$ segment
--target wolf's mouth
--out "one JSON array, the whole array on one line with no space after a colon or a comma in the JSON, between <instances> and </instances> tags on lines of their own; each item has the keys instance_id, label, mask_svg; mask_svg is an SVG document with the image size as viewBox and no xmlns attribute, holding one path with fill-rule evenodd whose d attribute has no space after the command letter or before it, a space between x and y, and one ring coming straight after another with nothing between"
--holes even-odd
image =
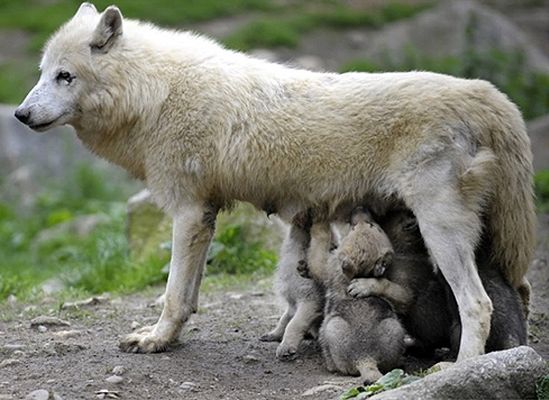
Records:
<instances>
[{"instance_id":1,"label":"wolf's mouth","mask_svg":"<svg viewBox=\"0 0 549 400\"><path fill-rule=\"evenodd\" d=\"M30 128L36 131L42 131L46 130L50 127L61 118L64 114L46 123L29 125Z\"/></svg>"}]
</instances>

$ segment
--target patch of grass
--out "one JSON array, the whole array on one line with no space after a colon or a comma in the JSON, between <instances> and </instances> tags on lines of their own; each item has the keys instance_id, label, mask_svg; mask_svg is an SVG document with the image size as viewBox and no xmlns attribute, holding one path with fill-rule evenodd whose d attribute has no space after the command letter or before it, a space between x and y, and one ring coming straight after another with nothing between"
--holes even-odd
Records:
<instances>
[{"instance_id":1,"label":"patch of grass","mask_svg":"<svg viewBox=\"0 0 549 400\"><path fill-rule=\"evenodd\" d=\"M277 257L273 251L266 249L261 241L253 238L250 234L246 225L231 224L220 229L213 241L210 249L207 270L208 274L217 274L221 273L233 275L240 275L261 272L272 272L276 264Z\"/></svg>"},{"instance_id":2,"label":"patch of grass","mask_svg":"<svg viewBox=\"0 0 549 400\"><path fill-rule=\"evenodd\" d=\"M536 388L537 400L549 400L549 375L546 375L539 379L539 380L536 384Z\"/></svg>"},{"instance_id":3,"label":"patch of grass","mask_svg":"<svg viewBox=\"0 0 549 400\"><path fill-rule=\"evenodd\" d=\"M0 272L0 300L13 294L20 298L31 298L39 292L38 286L41 282L57 276L74 288L93 293L100 293L106 291L127 291L137 289L149 284L159 282L163 277L161 269L166 259L149 260L141 265L132 264L127 257L127 245L125 237L125 200L129 193L122 187L109 182L109 178L105 173L101 173L87 165L82 165L77 168L72 176L64 181L51 183L37 198L31 210L19 212L15 204L0 202ZM42 243L37 243L36 239L43 230L72 220L80 215L102 213L107 217L107 221L88 236L82 237L68 233L62 233Z\"/></svg>"},{"instance_id":4,"label":"patch of grass","mask_svg":"<svg viewBox=\"0 0 549 400\"><path fill-rule=\"evenodd\" d=\"M233 0L229 1L215 0L194 0L182 1L160 0L151 1L147 0L119 0L115 2L108 0L96 0L92 2L100 12L110 5L115 3L120 9L125 17L130 18L145 19L162 25L175 26L236 14L251 10L268 11L275 7L274 2L267 0ZM7 28L23 29L32 33L46 36L52 33L62 24L74 15L82 2L77 0L38 1L33 0L1 0L0 27Z\"/></svg>"},{"instance_id":5,"label":"patch of grass","mask_svg":"<svg viewBox=\"0 0 549 400\"><path fill-rule=\"evenodd\" d=\"M37 59L32 62L11 63L0 65L0 103L10 103L17 104L21 102L38 79L39 73L37 65L39 64Z\"/></svg>"},{"instance_id":6,"label":"patch of grass","mask_svg":"<svg viewBox=\"0 0 549 400\"><path fill-rule=\"evenodd\" d=\"M537 173L534 178L535 190L536 197L538 209L541 212L549 212L549 170L545 170Z\"/></svg>"},{"instance_id":7,"label":"patch of grass","mask_svg":"<svg viewBox=\"0 0 549 400\"><path fill-rule=\"evenodd\" d=\"M381 7L370 10L355 10L346 6L338 5L319 10L309 10L305 9L288 13L280 13L275 16L259 19L251 22L225 39L225 44L231 48L244 51L260 47L268 48L285 46L292 48L297 46L300 38L304 33L323 27L338 29L357 27L377 27L393 21L410 17L422 11L430 5L429 3L419 4L412 4L391 2Z\"/></svg>"},{"instance_id":8,"label":"patch of grass","mask_svg":"<svg viewBox=\"0 0 549 400\"><path fill-rule=\"evenodd\" d=\"M111 181L108 175L85 164L74 169L73 175L61 182L50 183L44 191L39 194L30 210L19 211L14 203L0 202L0 302L12 294L21 300L38 300L42 294L41 283L52 278L60 279L70 289L70 293L82 296L106 292L127 293L165 282L166 274L162 269L169 261L170 252L160 250L146 260L134 261L129 256L129 249L126 237L126 200L130 193ZM263 279L272 273L276 262L276 253L265 246L265 228L248 223L251 210L240 206L234 214L222 216L208 259L206 287L214 287ZM100 213L107 220L87 236L80 237L68 231L62 231L46 240L36 241L45 229L56 228L81 216Z\"/></svg>"},{"instance_id":9,"label":"patch of grass","mask_svg":"<svg viewBox=\"0 0 549 400\"><path fill-rule=\"evenodd\" d=\"M357 71L370 72L405 71L428 71L447 74L459 77L474 79L484 79L491 82L510 97L519 107L527 120L549 113L549 75L531 71L525 65L524 55L519 52L506 53L495 49L487 52L481 52L470 50L461 56L452 56L437 58L428 57L414 49L408 47L403 59L399 62L387 59L380 63L375 63L370 60L360 59L352 61L342 67L341 72Z\"/></svg>"}]
</instances>

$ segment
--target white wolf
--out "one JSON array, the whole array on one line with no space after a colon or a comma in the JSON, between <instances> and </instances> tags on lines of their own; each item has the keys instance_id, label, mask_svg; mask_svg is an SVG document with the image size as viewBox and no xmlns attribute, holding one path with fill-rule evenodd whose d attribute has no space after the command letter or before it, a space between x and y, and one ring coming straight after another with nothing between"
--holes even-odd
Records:
<instances>
[{"instance_id":1,"label":"white wolf","mask_svg":"<svg viewBox=\"0 0 549 400\"><path fill-rule=\"evenodd\" d=\"M316 73L265 62L225 49L211 40L189 33L163 30L149 24L125 19L114 5L99 14L92 5L84 3L73 18L60 28L46 44L40 67L42 77L16 111L17 118L39 132L60 124L72 124L81 140L97 154L121 166L146 183L158 201L173 218L173 251L164 308L158 323L122 339L123 351L160 352L178 337L184 323L196 307L206 253L214 231L217 210L233 201L246 201L288 219L309 207L325 210L326 219L333 219L340 208L363 203L377 211L390 206L394 198L405 203L415 214L430 255L447 280L457 300L463 329L458 360L482 354L489 330L492 305L480 281L474 260L477 244L490 251L493 267L500 268L510 284L528 290L524 276L533 252L535 224L532 189L532 155L521 114L507 98L487 82L421 72L372 74L362 73Z\"/></svg>"}]
</instances>

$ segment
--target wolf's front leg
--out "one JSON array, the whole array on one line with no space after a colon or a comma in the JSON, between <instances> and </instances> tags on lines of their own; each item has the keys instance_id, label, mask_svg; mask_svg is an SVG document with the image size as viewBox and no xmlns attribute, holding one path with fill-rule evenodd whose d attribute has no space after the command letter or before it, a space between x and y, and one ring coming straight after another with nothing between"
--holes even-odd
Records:
<instances>
[{"instance_id":1,"label":"wolf's front leg","mask_svg":"<svg viewBox=\"0 0 549 400\"><path fill-rule=\"evenodd\" d=\"M123 338L120 344L121 350L128 352L137 352L148 353L165 351L170 343L174 342L178 337L182 327L196 307L198 296L198 289L203 271L209 245L215 229L215 211L208 207L196 204L187 207L176 215L173 220L173 247L168 280L165 295L165 301L163 310L159 320L155 325L146 327Z\"/></svg>"}]
</instances>

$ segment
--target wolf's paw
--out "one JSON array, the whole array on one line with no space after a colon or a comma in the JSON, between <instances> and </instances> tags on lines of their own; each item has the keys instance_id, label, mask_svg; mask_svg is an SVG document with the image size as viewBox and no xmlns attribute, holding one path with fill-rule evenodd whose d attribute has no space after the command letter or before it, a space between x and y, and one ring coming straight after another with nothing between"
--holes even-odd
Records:
<instances>
[{"instance_id":1,"label":"wolf's paw","mask_svg":"<svg viewBox=\"0 0 549 400\"><path fill-rule=\"evenodd\" d=\"M259 340L265 342L280 342L282 338L281 336L276 334L276 333L269 332L260 336Z\"/></svg>"},{"instance_id":2,"label":"wolf's paw","mask_svg":"<svg viewBox=\"0 0 549 400\"><path fill-rule=\"evenodd\" d=\"M148 326L142 328L135 332L127 335L120 341L119 347L123 352L138 353L152 353L163 352L167 350L170 343L170 341L164 338L154 334L154 326Z\"/></svg>"},{"instance_id":3,"label":"wolf's paw","mask_svg":"<svg viewBox=\"0 0 549 400\"><path fill-rule=\"evenodd\" d=\"M376 295L377 293L377 283L378 283L377 279L369 278L360 278L352 280L347 289L347 293L351 296L357 298L361 298L369 296Z\"/></svg>"},{"instance_id":4,"label":"wolf's paw","mask_svg":"<svg viewBox=\"0 0 549 400\"><path fill-rule=\"evenodd\" d=\"M278 346L278 347L276 351L276 356L279 360L284 361L290 361L294 360L297 356L297 348L293 346L288 346L283 343Z\"/></svg>"},{"instance_id":5,"label":"wolf's paw","mask_svg":"<svg viewBox=\"0 0 549 400\"><path fill-rule=\"evenodd\" d=\"M309 272L308 264L306 260L299 260L297 267L297 271L300 276L304 278L309 279L311 278Z\"/></svg>"}]
</instances>

